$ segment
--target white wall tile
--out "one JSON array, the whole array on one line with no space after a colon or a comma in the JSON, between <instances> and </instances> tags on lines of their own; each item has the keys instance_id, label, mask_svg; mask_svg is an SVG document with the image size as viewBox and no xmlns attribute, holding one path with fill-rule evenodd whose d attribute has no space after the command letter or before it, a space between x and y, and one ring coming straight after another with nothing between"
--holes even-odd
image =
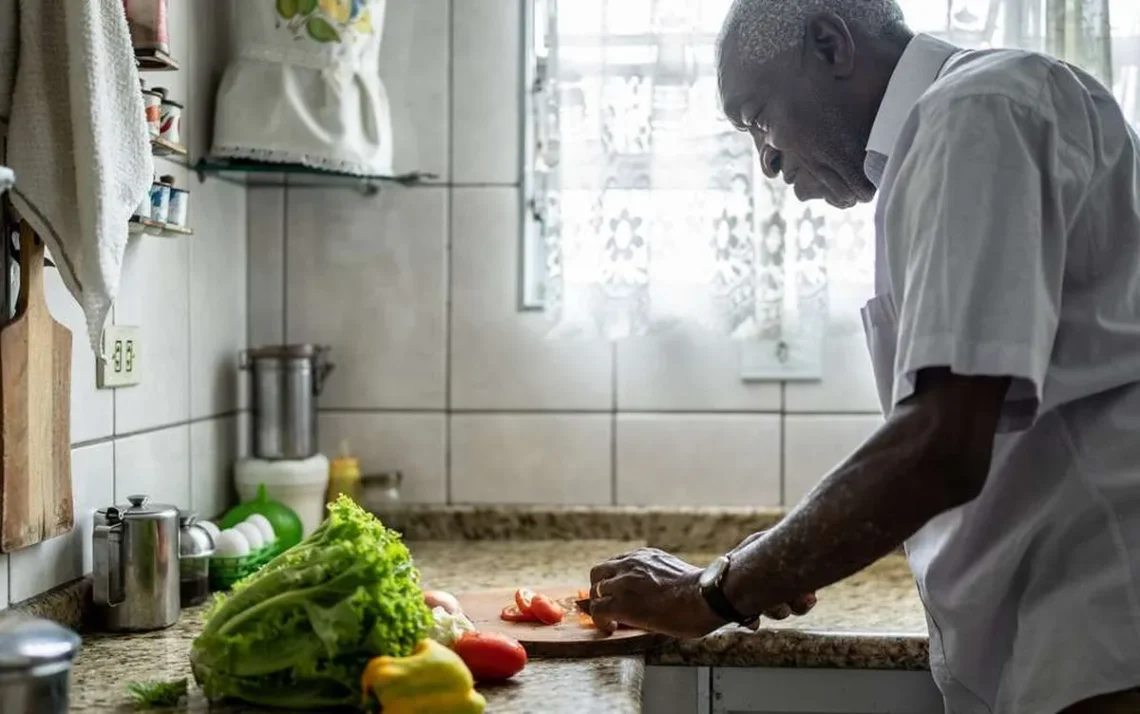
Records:
<instances>
[{"instance_id":1,"label":"white wall tile","mask_svg":"<svg viewBox=\"0 0 1140 714\"><path fill-rule=\"evenodd\" d=\"M707 506L778 506L780 502L780 417L776 415L703 415L619 414L617 424L617 502L622 505Z\"/></svg>"},{"instance_id":2,"label":"white wall tile","mask_svg":"<svg viewBox=\"0 0 1140 714\"><path fill-rule=\"evenodd\" d=\"M858 448L883 423L879 416L839 415L824 416L788 415L785 419L785 505L794 506L825 476Z\"/></svg>"},{"instance_id":3,"label":"white wall tile","mask_svg":"<svg viewBox=\"0 0 1140 714\"><path fill-rule=\"evenodd\" d=\"M521 3L517 0L462 0L453 3L452 136L452 176L455 183L475 183L516 184L520 179L522 68L521 62L522 26Z\"/></svg>"},{"instance_id":4,"label":"white wall tile","mask_svg":"<svg viewBox=\"0 0 1140 714\"><path fill-rule=\"evenodd\" d=\"M655 411L780 411L780 384L745 382L740 377L740 346L728 337L695 327L684 327L656 336L625 340L618 343L616 360L617 378L617 401L619 410Z\"/></svg>"},{"instance_id":5,"label":"white wall tile","mask_svg":"<svg viewBox=\"0 0 1140 714\"><path fill-rule=\"evenodd\" d=\"M20 602L92 571L92 540L94 511L114 504L114 453L112 444L104 443L72 450L72 485L75 514L75 527L70 533L12 553L9 557L10 577L10 597L13 602Z\"/></svg>"},{"instance_id":6,"label":"white wall tile","mask_svg":"<svg viewBox=\"0 0 1140 714\"><path fill-rule=\"evenodd\" d=\"M190 460L189 425L175 427L119 439L114 442L115 454L115 503L125 503L128 496L138 494L149 495L153 501L185 508L190 502Z\"/></svg>"},{"instance_id":7,"label":"white wall tile","mask_svg":"<svg viewBox=\"0 0 1140 714\"><path fill-rule=\"evenodd\" d=\"M96 389L96 368L95 356L88 341L85 314L65 286L57 270L45 269L44 282L45 298L54 319L67 327L72 332L72 345L70 419L71 443L105 438L114 432L113 391Z\"/></svg>"},{"instance_id":8,"label":"white wall tile","mask_svg":"<svg viewBox=\"0 0 1140 714\"><path fill-rule=\"evenodd\" d=\"M284 291L285 189L276 187L251 187L247 189L247 225L249 270L248 281L248 316L249 328L248 345L253 346L284 343Z\"/></svg>"},{"instance_id":9,"label":"white wall tile","mask_svg":"<svg viewBox=\"0 0 1140 714\"><path fill-rule=\"evenodd\" d=\"M431 414L321 413L319 423L321 451L331 459L340 454L341 441L347 441L351 455L357 458L363 474L394 471L402 471L401 500L408 503L442 503L446 501L446 415L439 413Z\"/></svg>"},{"instance_id":10,"label":"white wall tile","mask_svg":"<svg viewBox=\"0 0 1140 714\"><path fill-rule=\"evenodd\" d=\"M451 416L451 500L455 503L489 503L587 505L607 505L611 503L611 419L609 415L462 414Z\"/></svg>"},{"instance_id":11,"label":"white wall tile","mask_svg":"<svg viewBox=\"0 0 1140 714\"><path fill-rule=\"evenodd\" d=\"M0 612L9 606L9 594L8 590L9 580L9 557L6 555L0 555Z\"/></svg>"},{"instance_id":12,"label":"white wall tile","mask_svg":"<svg viewBox=\"0 0 1140 714\"><path fill-rule=\"evenodd\" d=\"M239 454L239 420L235 415L221 418L195 422L190 425L190 492L189 507L203 519L210 519L222 514L234 503L232 471Z\"/></svg>"},{"instance_id":13,"label":"white wall tile","mask_svg":"<svg viewBox=\"0 0 1140 714\"><path fill-rule=\"evenodd\" d=\"M445 405L447 188L388 189L372 198L344 190L288 189L287 260L287 339L296 342L316 342L332 346L331 358L337 365L320 400L323 408L441 408Z\"/></svg>"},{"instance_id":14,"label":"white wall tile","mask_svg":"<svg viewBox=\"0 0 1140 714\"><path fill-rule=\"evenodd\" d=\"M435 173L445 182L448 178L449 131L448 114L450 0L417 0L417 2L396 2L387 4L380 60L380 71L389 99L394 140L393 171L398 174L416 171Z\"/></svg>"},{"instance_id":15,"label":"white wall tile","mask_svg":"<svg viewBox=\"0 0 1140 714\"><path fill-rule=\"evenodd\" d=\"M857 413L880 413L880 408L865 338L861 333L839 336L829 336L824 344L823 380L816 382L787 383L785 409L790 412Z\"/></svg>"},{"instance_id":16,"label":"white wall tile","mask_svg":"<svg viewBox=\"0 0 1140 714\"><path fill-rule=\"evenodd\" d=\"M194 212L192 219L196 232L190 239L189 323L190 345L190 418L194 419L232 411L244 405L245 395L239 385L237 368L239 351L245 346L247 338L247 294L246 189L219 181L206 181L192 195L208 209Z\"/></svg>"},{"instance_id":17,"label":"white wall tile","mask_svg":"<svg viewBox=\"0 0 1140 714\"><path fill-rule=\"evenodd\" d=\"M612 407L612 348L607 341L548 340L549 323L541 313L518 311L519 261L519 198L517 189L503 187L452 189L452 407L464 409L608 409Z\"/></svg>"},{"instance_id":18,"label":"white wall tile","mask_svg":"<svg viewBox=\"0 0 1140 714\"><path fill-rule=\"evenodd\" d=\"M189 414L189 299L188 292L189 240L185 238L167 238L144 235L132 239L126 258L121 292L115 308L115 324L141 327L141 344L139 352L141 384L115 390L115 432L121 434L187 421Z\"/></svg>"}]
</instances>

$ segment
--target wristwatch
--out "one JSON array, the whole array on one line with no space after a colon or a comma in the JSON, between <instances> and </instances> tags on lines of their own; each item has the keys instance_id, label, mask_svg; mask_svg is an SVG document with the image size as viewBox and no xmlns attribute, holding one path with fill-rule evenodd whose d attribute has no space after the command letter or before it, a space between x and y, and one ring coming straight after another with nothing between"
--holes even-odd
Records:
<instances>
[{"instance_id":1,"label":"wristwatch","mask_svg":"<svg viewBox=\"0 0 1140 714\"><path fill-rule=\"evenodd\" d=\"M758 616L746 616L742 614L733 606L724 593L723 586L731 564L731 553L719 557L703 571L699 579L699 588L702 595L714 613L724 620L746 626L752 626L759 620Z\"/></svg>"}]
</instances>

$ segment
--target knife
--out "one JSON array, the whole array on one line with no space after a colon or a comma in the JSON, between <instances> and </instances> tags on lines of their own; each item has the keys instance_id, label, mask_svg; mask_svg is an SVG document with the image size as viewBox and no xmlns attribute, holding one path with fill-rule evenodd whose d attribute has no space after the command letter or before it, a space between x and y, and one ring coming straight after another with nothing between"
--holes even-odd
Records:
<instances>
[{"instance_id":1,"label":"knife","mask_svg":"<svg viewBox=\"0 0 1140 714\"><path fill-rule=\"evenodd\" d=\"M584 599L576 599L575 604L578 610L582 613L587 615L591 615L591 607L590 609L591 600L589 597Z\"/></svg>"}]
</instances>

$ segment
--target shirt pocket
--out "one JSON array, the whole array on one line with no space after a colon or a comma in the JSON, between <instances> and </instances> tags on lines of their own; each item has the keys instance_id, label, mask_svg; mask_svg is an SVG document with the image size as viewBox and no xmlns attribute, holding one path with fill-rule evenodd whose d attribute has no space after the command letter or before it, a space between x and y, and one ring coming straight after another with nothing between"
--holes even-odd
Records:
<instances>
[{"instance_id":1,"label":"shirt pocket","mask_svg":"<svg viewBox=\"0 0 1140 714\"><path fill-rule=\"evenodd\" d=\"M887 292L874 297L860 310L881 408L884 416L888 415L891 409L898 329L897 318L892 295Z\"/></svg>"}]
</instances>

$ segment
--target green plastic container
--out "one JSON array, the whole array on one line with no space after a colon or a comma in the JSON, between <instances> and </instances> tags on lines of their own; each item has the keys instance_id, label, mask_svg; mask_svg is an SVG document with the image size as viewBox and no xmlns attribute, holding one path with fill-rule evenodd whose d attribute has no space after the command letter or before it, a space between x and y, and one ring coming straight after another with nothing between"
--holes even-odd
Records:
<instances>
[{"instance_id":1,"label":"green plastic container","mask_svg":"<svg viewBox=\"0 0 1140 714\"><path fill-rule=\"evenodd\" d=\"M286 505L268 498L264 484L259 484L256 499L239 505L227 512L218 526L223 529L231 528L247 519L250 515L259 514L265 517L273 528L276 540L273 545L273 554L279 554L301 542L303 530L302 522L296 513Z\"/></svg>"},{"instance_id":2,"label":"green plastic container","mask_svg":"<svg viewBox=\"0 0 1140 714\"><path fill-rule=\"evenodd\" d=\"M226 591L231 589L235 583L256 572L276 556L277 549L272 545L268 545L245 556L211 556L210 561L210 577L211 589L215 591Z\"/></svg>"}]
</instances>

